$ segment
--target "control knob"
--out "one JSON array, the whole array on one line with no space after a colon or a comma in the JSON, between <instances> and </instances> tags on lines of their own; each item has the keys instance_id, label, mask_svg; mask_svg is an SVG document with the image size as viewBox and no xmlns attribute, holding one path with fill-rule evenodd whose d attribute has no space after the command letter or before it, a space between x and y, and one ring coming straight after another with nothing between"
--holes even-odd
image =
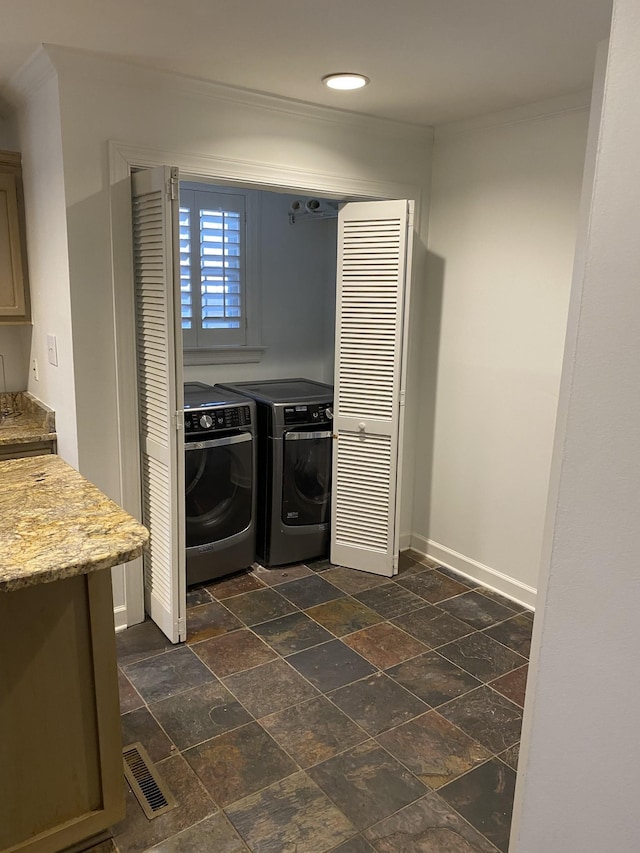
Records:
<instances>
[{"instance_id":1,"label":"control knob","mask_svg":"<svg viewBox=\"0 0 640 853\"><path fill-rule=\"evenodd\" d=\"M333 418L333 412L332 407L327 407L325 410L325 416L328 420L332 420Z\"/></svg>"},{"instance_id":2,"label":"control knob","mask_svg":"<svg viewBox=\"0 0 640 853\"><path fill-rule=\"evenodd\" d=\"M200 418L199 422L201 427L204 429L208 429L212 427L213 423L213 420L211 416L207 414L203 414Z\"/></svg>"}]
</instances>

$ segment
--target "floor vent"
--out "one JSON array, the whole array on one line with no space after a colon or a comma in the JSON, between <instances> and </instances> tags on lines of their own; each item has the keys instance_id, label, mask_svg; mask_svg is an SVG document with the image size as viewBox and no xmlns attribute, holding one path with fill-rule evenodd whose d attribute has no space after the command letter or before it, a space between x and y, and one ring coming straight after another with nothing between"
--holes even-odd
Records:
<instances>
[{"instance_id":1,"label":"floor vent","mask_svg":"<svg viewBox=\"0 0 640 853\"><path fill-rule=\"evenodd\" d=\"M146 751L140 743L134 743L123 748L124 772L134 794L148 819L152 819L176 807L176 801L161 780Z\"/></svg>"}]
</instances>

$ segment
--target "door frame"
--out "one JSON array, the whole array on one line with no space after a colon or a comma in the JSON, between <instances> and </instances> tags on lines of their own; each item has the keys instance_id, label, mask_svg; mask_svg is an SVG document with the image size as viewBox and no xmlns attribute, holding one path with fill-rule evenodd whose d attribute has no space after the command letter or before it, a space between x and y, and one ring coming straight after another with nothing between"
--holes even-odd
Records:
<instances>
[{"instance_id":1,"label":"door frame","mask_svg":"<svg viewBox=\"0 0 640 853\"><path fill-rule=\"evenodd\" d=\"M141 519L141 488L139 470L140 449L138 427L137 382L135 372L135 328L133 304L133 282L130 193L128 180L133 170L164 165L178 166L181 180L197 180L201 178L233 186L244 186L265 191L277 191L367 200L374 199L415 199L415 231L420 230L421 188L416 185L384 181L367 181L352 176L305 171L275 164L147 148L110 139L108 146L112 256L112 277L115 342L120 493L120 505L134 517ZM116 630L144 621L144 598L142 560L138 559L111 571L123 573L122 582L126 602L114 610Z\"/></svg>"}]
</instances>

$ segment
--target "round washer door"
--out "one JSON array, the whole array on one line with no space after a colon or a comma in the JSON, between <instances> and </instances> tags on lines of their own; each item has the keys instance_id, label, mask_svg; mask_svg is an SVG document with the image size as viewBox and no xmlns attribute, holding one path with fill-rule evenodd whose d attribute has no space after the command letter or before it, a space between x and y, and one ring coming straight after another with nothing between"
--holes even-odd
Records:
<instances>
[{"instance_id":1,"label":"round washer door","mask_svg":"<svg viewBox=\"0 0 640 853\"><path fill-rule=\"evenodd\" d=\"M284 434L282 501L282 522L287 525L296 526L319 524L328 522L330 513L331 485L332 434L330 430L300 431L291 431Z\"/></svg>"},{"instance_id":2,"label":"round washer door","mask_svg":"<svg viewBox=\"0 0 640 853\"><path fill-rule=\"evenodd\" d=\"M222 541L247 529L251 522L253 486L253 442L250 433L242 433L238 435L218 438L185 446L185 500L186 542L187 548Z\"/></svg>"}]
</instances>

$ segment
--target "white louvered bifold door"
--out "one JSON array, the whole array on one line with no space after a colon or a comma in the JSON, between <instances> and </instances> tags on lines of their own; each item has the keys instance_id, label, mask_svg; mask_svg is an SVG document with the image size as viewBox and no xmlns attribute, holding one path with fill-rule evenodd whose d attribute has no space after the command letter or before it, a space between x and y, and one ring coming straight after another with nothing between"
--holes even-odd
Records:
<instances>
[{"instance_id":1,"label":"white louvered bifold door","mask_svg":"<svg viewBox=\"0 0 640 853\"><path fill-rule=\"evenodd\" d=\"M180 319L178 189L178 172L176 168L159 167L132 174L132 203L136 336L141 458L142 511L143 523L150 529L150 547L144 558L145 610L173 643L186 639L185 619L186 599L186 561L184 525L184 456L182 422L182 361Z\"/></svg>"},{"instance_id":2,"label":"white louvered bifold door","mask_svg":"<svg viewBox=\"0 0 640 853\"><path fill-rule=\"evenodd\" d=\"M405 285L410 276L410 264L413 202L403 201L348 203L339 212L336 324L336 358L334 404L334 437L332 507L331 561L337 564L389 576L397 572L401 436L404 410L405 338Z\"/></svg>"}]
</instances>

